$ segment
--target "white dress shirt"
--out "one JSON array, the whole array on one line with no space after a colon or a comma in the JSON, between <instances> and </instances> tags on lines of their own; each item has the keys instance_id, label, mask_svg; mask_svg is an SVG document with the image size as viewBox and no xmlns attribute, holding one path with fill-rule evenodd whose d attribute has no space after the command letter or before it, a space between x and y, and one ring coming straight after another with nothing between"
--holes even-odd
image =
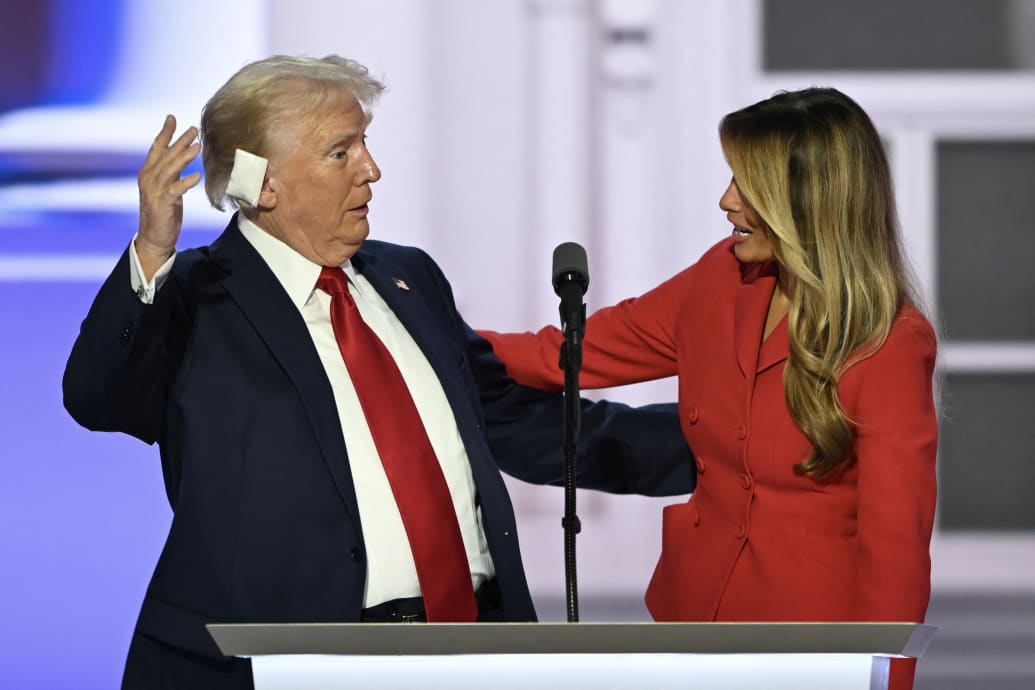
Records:
<instances>
[{"instance_id":1,"label":"white dress shirt","mask_svg":"<svg viewBox=\"0 0 1035 690\"><path fill-rule=\"evenodd\" d=\"M321 268L239 214L239 226L245 238L263 258L302 315L332 387L358 503L366 553L367 569L364 608L397 598L421 596L416 570L402 520L354 387L335 339L330 316L330 296L315 287ZM347 262L343 267L349 279L349 290L364 321L383 342L396 363L408 387L442 469L457 515L475 588L495 575L482 524L480 508L475 505L476 490L469 462L452 410L437 376L413 338L369 282ZM173 256L145 284L133 240L131 283L141 300L150 303L172 269Z\"/></svg>"}]
</instances>

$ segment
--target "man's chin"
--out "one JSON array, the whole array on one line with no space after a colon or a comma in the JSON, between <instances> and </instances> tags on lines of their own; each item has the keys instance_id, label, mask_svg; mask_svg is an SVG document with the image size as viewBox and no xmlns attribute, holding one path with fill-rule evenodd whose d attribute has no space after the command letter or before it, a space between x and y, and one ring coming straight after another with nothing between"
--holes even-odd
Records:
<instances>
[{"instance_id":1,"label":"man's chin","mask_svg":"<svg viewBox=\"0 0 1035 690\"><path fill-rule=\"evenodd\" d=\"M357 250L367 238L370 234L369 224L365 224L361 231L359 227L345 243L347 246L352 247L353 252Z\"/></svg>"},{"instance_id":2,"label":"man's chin","mask_svg":"<svg viewBox=\"0 0 1035 690\"><path fill-rule=\"evenodd\" d=\"M362 244L369 235L369 225L362 228L354 228L344 236L334 243L333 252L336 258L341 257L340 261L336 261L340 265L352 257L360 248Z\"/></svg>"}]
</instances>

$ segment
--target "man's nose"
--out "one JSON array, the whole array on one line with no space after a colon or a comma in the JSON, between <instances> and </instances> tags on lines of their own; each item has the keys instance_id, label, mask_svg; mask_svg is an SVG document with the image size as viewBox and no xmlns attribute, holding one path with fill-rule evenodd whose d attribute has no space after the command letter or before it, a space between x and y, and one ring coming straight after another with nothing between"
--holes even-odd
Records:
<instances>
[{"instance_id":1,"label":"man's nose","mask_svg":"<svg viewBox=\"0 0 1035 690\"><path fill-rule=\"evenodd\" d=\"M357 177L357 184L363 184L377 182L381 177L381 172L372 156L367 152L364 159L360 163L360 168Z\"/></svg>"}]
</instances>

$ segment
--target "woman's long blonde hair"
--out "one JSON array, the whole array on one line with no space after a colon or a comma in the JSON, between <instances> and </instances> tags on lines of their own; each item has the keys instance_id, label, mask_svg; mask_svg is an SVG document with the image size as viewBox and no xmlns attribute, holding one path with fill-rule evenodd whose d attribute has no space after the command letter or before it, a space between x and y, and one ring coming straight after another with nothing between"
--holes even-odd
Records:
<instances>
[{"instance_id":1,"label":"woman's long blonde hair","mask_svg":"<svg viewBox=\"0 0 1035 690\"><path fill-rule=\"evenodd\" d=\"M839 403L837 383L845 368L871 354L883 344L903 303L916 303L916 290L901 246L889 167L880 137L868 115L854 101L835 89L812 88L800 91L784 92L726 116L720 126L721 144L742 195L767 225L777 261L784 267L791 285L782 286L789 298L789 356L784 373L785 397L791 416L815 447L794 469L815 478L833 473L853 456L854 426Z\"/></svg>"}]
</instances>

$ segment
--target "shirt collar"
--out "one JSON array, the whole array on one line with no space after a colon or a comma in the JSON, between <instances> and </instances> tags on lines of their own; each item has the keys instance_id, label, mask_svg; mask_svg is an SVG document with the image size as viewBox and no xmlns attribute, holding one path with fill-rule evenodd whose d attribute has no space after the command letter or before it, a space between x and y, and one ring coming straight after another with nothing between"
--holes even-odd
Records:
<instances>
[{"instance_id":1,"label":"shirt collar","mask_svg":"<svg viewBox=\"0 0 1035 690\"><path fill-rule=\"evenodd\" d=\"M294 305L300 310L310 298L320 274L322 267L306 258L279 239L265 231L241 214L238 214L238 226L247 241L254 247L282 285ZM350 261L346 261L342 268L353 285L358 287L357 274Z\"/></svg>"}]
</instances>

